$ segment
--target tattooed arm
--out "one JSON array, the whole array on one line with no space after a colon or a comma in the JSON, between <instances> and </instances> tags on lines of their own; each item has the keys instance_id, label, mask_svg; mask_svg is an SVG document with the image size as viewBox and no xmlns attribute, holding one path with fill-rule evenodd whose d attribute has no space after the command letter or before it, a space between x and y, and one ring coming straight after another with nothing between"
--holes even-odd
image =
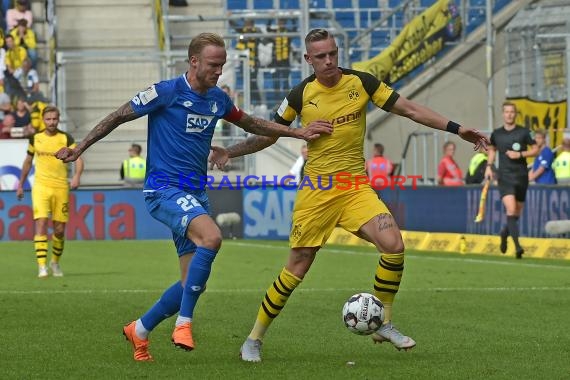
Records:
<instances>
[{"instance_id":1,"label":"tattooed arm","mask_svg":"<svg viewBox=\"0 0 570 380\"><path fill-rule=\"evenodd\" d=\"M305 128L295 128L274 122L251 116L245 113L244 112L240 119L232 122L239 127L250 133L263 136L267 136L275 138L282 137L292 137L309 141L313 140L321 136L321 134L332 134L332 125L327 120L316 120L312 122Z\"/></svg>"},{"instance_id":2,"label":"tattooed arm","mask_svg":"<svg viewBox=\"0 0 570 380\"><path fill-rule=\"evenodd\" d=\"M110 114L98 123L80 143L73 149L67 148L63 148L56 153L56 157L66 162L75 161L87 148L107 135L121 124L138 118L139 117L132 108L129 101Z\"/></svg>"},{"instance_id":3,"label":"tattooed arm","mask_svg":"<svg viewBox=\"0 0 570 380\"><path fill-rule=\"evenodd\" d=\"M230 146L226 148L227 152L229 158L233 158L257 152L262 150L272 145L277 141L278 137L260 136L256 135L248 137L246 140Z\"/></svg>"}]
</instances>

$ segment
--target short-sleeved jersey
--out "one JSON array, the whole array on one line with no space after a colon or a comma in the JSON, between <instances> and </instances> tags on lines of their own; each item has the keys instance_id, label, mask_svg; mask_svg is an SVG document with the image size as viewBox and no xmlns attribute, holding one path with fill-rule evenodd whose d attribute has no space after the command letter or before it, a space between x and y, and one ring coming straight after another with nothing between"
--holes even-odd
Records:
<instances>
[{"instance_id":1,"label":"short-sleeved jersey","mask_svg":"<svg viewBox=\"0 0 570 380\"><path fill-rule=\"evenodd\" d=\"M68 188L68 165L55 157L55 153L64 147L74 148L76 144L72 136L65 132L58 130L52 137L44 132L33 134L29 139L27 154L35 157L35 170L34 183L40 185L56 188Z\"/></svg>"},{"instance_id":2,"label":"short-sleeved jersey","mask_svg":"<svg viewBox=\"0 0 570 380\"><path fill-rule=\"evenodd\" d=\"M526 158L510 159L506 154L507 150L511 150L519 152L523 152L527 150L529 145L533 145L536 144L532 138L528 129L518 125L513 129L508 131L503 127L498 128L493 131L490 139L491 143L495 148L498 153L499 161L499 167L498 171L501 177L510 176L524 176L528 174Z\"/></svg>"},{"instance_id":3,"label":"short-sleeved jersey","mask_svg":"<svg viewBox=\"0 0 570 380\"><path fill-rule=\"evenodd\" d=\"M438 166L438 175L442 180L444 186L459 186L463 184L463 176L462 172L460 168L453 158L449 156L444 156L441 160Z\"/></svg>"},{"instance_id":4,"label":"short-sleeved jersey","mask_svg":"<svg viewBox=\"0 0 570 380\"><path fill-rule=\"evenodd\" d=\"M376 156L366 162L366 170L370 179L377 176L384 177L391 175L393 168L393 163L388 159L382 156Z\"/></svg>"},{"instance_id":5,"label":"short-sleeved jersey","mask_svg":"<svg viewBox=\"0 0 570 380\"><path fill-rule=\"evenodd\" d=\"M207 159L210 151L211 141L217 121L222 118L232 121L232 112L237 110L228 95L218 87L210 88L204 95L193 91L184 74L176 78L157 83L135 96L131 101L131 106L138 116L148 115L147 168L144 190L155 190L159 188L174 187L184 190L193 190L205 188L204 180L207 173Z\"/></svg>"},{"instance_id":6,"label":"short-sleeved jersey","mask_svg":"<svg viewBox=\"0 0 570 380\"><path fill-rule=\"evenodd\" d=\"M301 127L305 128L309 123L318 119L329 120L333 125L333 133L329 135L324 135L317 139L308 143L308 158L305 168L305 175L312 177L330 175L342 172L346 172L356 175L365 175L365 161L363 153L363 147L366 124L366 112L369 101L389 112L399 96L395 91L370 74L353 70L341 68L342 76L339 82L333 87L325 87L317 81L314 74L308 77L301 83L293 88L281 104L274 119L281 124L289 125L300 115Z\"/></svg>"},{"instance_id":7,"label":"short-sleeved jersey","mask_svg":"<svg viewBox=\"0 0 570 380\"><path fill-rule=\"evenodd\" d=\"M540 167L543 167L544 169L543 173L535 179L535 183L540 184L556 184L556 180L554 172L552 166L554 159L554 155L552 151L549 147L545 146L540 152L538 156L534 160L532 169L535 171Z\"/></svg>"}]
</instances>

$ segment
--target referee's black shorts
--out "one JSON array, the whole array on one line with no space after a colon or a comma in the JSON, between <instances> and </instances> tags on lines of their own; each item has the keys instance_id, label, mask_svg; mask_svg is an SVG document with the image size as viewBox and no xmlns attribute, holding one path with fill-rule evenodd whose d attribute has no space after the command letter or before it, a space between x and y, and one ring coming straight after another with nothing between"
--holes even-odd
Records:
<instances>
[{"instance_id":1,"label":"referee's black shorts","mask_svg":"<svg viewBox=\"0 0 570 380\"><path fill-rule=\"evenodd\" d=\"M517 202L525 202L526 198L526 195L529 183L527 175L522 176L518 176L500 175L498 181L498 186L501 198L507 195L514 195Z\"/></svg>"}]
</instances>

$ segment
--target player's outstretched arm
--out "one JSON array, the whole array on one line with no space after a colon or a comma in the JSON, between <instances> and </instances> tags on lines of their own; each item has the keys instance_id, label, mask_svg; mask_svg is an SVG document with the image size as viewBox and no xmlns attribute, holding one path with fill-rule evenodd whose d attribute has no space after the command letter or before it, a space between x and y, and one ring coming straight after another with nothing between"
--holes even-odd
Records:
<instances>
[{"instance_id":1,"label":"player's outstretched arm","mask_svg":"<svg viewBox=\"0 0 570 380\"><path fill-rule=\"evenodd\" d=\"M66 148L62 148L56 153L56 157L66 162L75 161L87 148L107 135L121 124L138 118L139 117L133 110L129 101L110 114L98 123L89 133L74 149Z\"/></svg>"},{"instance_id":2,"label":"player's outstretched arm","mask_svg":"<svg viewBox=\"0 0 570 380\"><path fill-rule=\"evenodd\" d=\"M234 124L248 132L258 135L273 137L291 137L311 141L321 136L321 134L331 134L333 129L331 123L325 120L317 120L312 122L305 128L294 128L274 122L251 116L245 113L243 113L240 119L236 121L232 121Z\"/></svg>"},{"instance_id":3,"label":"player's outstretched arm","mask_svg":"<svg viewBox=\"0 0 570 380\"><path fill-rule=\"evenodd\" d=\"M457 134L464 140L474 144L474 150L478 150L480 146L486 148L490 143L488 138L484 134L478 130L465 127L453 122L429 108L414 102L402 96L400 96L393 106L391 112L408 118L416 122L432 128Z\"/></svg>"},{"instance_id":4,"label":"player's outstretched arm","mask_svg":"<svg viewBox=\"0 0 570 380\"><path fill-rule=\"evenodd\" d=\"M211 153L209 157L209 161L212 169L214 165L223 170L229 159L260 151L272 145L277 141L278 137L274 137L254 135L249 137L245 140L225 148L217 146L211 146Z\"/></svg>"}]
</instances>

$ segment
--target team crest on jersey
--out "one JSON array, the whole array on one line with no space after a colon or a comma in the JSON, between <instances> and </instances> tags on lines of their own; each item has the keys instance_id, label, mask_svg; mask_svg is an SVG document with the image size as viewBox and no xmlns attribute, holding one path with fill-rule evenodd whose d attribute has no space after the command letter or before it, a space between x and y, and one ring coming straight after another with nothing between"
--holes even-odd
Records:
<instances>
[{"instance_id":1,"label":"team crest on jersey","mask_svg":"<svg viewBox=\"0 0 570 380\"><path fill-rule=\"evenodd\" d=\"M218 109L217 103L215 101L211 101L213 102L210 102L210 111L215 114L217 113Z\"/></svg>"},{"instance_id":2,"label":"team crest on jersey","mask_svg":"<svg viewBox=\"0 0 570 380\"><path fill-rule=\"evenodd\" d=\"M187 114L187 118L186 133L200 133L206 129L212 122L214 116L201 115L197 114Z\"/></svg>"},{"instance_id":3,"label":"team crest on jersey","mask_svg":"<svg viewBox=\"0 0 570 380\"><path fill-rule=\"evenodd\" d=\"M521 146L520 143L516 142L512 144L512 149L515 151L519 151L521 150Z\"/></svg>"},{"instance_id":4,"label":"team crest on jersey","mask_svg":"<svg viewBox=\"0 0 570 380\"><path fill-rule=\"evenodd\" d=\"M353 89L351 89L348 94L348 99L354 101L358 100L360 96L359 92L357 90Z\"/></svg>"}]
</instances>

